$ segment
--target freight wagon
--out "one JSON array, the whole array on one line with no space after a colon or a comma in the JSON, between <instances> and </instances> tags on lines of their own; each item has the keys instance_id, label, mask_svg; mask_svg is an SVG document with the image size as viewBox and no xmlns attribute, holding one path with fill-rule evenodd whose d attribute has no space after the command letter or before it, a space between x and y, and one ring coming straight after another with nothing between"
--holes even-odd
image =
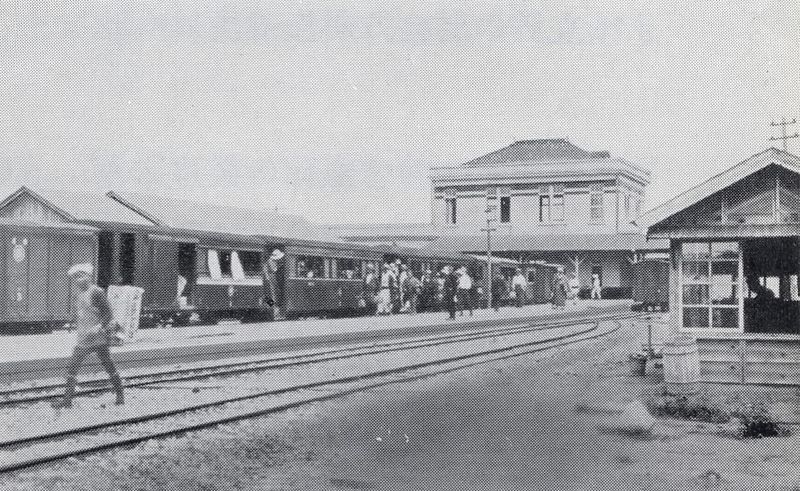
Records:
<instances>
[{"instance_id":1,"label":"freight wagon","mask_svg":"<svg viewBox=\"0 0 800 491\"><path fill-rule=\"evenodd\" d=\"M98 229L90 226L65 223L61 224L41 223L23 220L0 218L0 241L3 245L0 251L0 323L4 325L3 332L26 332L51 329L62 326L71 320L74 310L72 303L73 287L66 273L72 264L86 262L94 264L96 260Z\"/></svg>"},{"instance_id":2,"label":"freight wagon","mask_svg":"<svg viewBox=\"0 0 800 491\"><path fill-rule=\"evenodd\" d=\"M635 310L650 311L656 310L661 311L669 311L669 276L670 266L668 260L658 259L644 259L633 264L633 278L632 297Z\"/></svg>"}]
</instances>

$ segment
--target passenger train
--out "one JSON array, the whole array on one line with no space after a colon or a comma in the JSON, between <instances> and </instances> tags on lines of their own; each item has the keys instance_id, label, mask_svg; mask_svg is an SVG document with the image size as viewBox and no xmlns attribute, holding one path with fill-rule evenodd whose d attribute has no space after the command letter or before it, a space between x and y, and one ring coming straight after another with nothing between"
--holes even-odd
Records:
<instances>
[{"instance_id":1,"label":"passenger train","mask_svg":"<svg viewBox=\"0 0 800 491\"><path fill-rule=\"evenodd\" d=\"M447 264L468 266L476 277L482 276L482 266L473 257L391 246L380 247L355 244L241 235L131 224L47 224L22 220L0 219L0 238L5 246L0 251L0 285L7 287L0 303L0 324L21 331L59 328L72 319L71 288L66 272L70 265L79 262L96 264L96 280L101 287L112 285L133 285L144 289L141 327L169 324L180 325L192 322L215 322L220 319L261 320L307 316L357 315L365 312L362 283L368 264L379 270L381 263L400 259L419 275L426 270L438 271Z\"/></svg>"}]
</instances>

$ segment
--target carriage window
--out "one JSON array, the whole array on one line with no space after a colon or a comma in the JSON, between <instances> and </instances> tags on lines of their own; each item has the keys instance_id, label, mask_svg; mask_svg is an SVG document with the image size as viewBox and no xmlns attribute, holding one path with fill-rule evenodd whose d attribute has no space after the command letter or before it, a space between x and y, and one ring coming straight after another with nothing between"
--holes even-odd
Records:
<instances>
[{"instance_id":1,"label":"carriage window","mask_svg":"<svg viewBox=\"0 0 800 491\"><path fill-rule=\"evenodd\" d=\"M232 252L229 250L222 250L218 252L217 250L220 273L222 277L232 277Z\"/></svg>"},{"instance_id":2,"label":"carriage window","mask_svg":"<svg viewBox=\"0 0 800 491\"><path fill-rule=\"evenodd\" d=\"M360 260L352 259L335 259L336 269L338 278L343 279L357 279L362 277L362 263Z\"/></svg>"},{"instance_id":3,"label":"carriage window","mask_svg":"<svg viewBox=\"0 0 800 491\"><path fill-rule=\"evenodd\" d=\"M325 261L323 257L309 256L299 256L296 261L296 277L303 278L325 278Z\"/></svg>"},{"instance_id":4,"label":"carriage window","mask_svg":"<svg viewBox=\"0 0 800 491\"><path fill-rule=\"evenodd\" d=\"M239 251L239 257L243 271L246 276L259 276L261 273L261 253L254 251Z\"/></svg>"}]
</instances>

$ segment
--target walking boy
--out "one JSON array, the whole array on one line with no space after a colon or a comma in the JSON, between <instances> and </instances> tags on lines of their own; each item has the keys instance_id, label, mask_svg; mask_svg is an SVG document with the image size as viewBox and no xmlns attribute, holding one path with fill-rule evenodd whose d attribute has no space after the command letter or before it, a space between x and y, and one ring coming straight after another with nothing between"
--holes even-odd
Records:
<instances>
[{"instance_id":1,"label":"walking boy","mask_svg":"<svg viewBox=\"0 0 800 491\"><path fill-rule=\"evenodd\" d=\"M76 288L78 292L75 305L75 325L77 329L77 340L67 372L65 393L62 399L53 403L53 408L64 408L71 407L77 381L77 373L85 357L92 353L96 354L109 376L116 394L116 405L124 404L123 388L120 377L110 357L109 344L109 330L113 318L111 309L104 290L96 285L92 280L93 266L88 264L75 264L69 269L68 274Z\"/></svg>"}]
</instances>

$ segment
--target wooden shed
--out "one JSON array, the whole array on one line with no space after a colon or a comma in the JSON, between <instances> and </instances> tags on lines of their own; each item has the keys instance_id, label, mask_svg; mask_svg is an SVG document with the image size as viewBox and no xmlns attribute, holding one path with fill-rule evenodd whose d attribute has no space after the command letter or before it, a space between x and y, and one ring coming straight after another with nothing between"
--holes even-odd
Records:
<instances>
[{"instance_id":1,"label":"wooden shed","mask_svg":"<svg viewBox=\"0 0 800 491\"><path fill-rule=\"evenodd\" d=\"M771 148L736 165L643 215L639 222L647 228L650 237L670 239L670 297L672 334L692 334L697 340L700 353L702 379L712 382L760 383L800 385L800 157Z\"/></svg>"},{"instance_id":2,"label":"wooden shed","mask_svg":"<svg viewBox=\"0 0 800 491\"><path fill-rule=\"evenodd\" d=\"M67 273L72 264L86 262L96 265L98 234L98 229L90 226L66 223L43 223L14 219L0 218L0 279L0 323L3 331L18 331L23 327L31 327L35 324L41 327L50 327L62 325L71 319L73 308L71 300L73 292Z\"/></svg>"}]
</instances>

